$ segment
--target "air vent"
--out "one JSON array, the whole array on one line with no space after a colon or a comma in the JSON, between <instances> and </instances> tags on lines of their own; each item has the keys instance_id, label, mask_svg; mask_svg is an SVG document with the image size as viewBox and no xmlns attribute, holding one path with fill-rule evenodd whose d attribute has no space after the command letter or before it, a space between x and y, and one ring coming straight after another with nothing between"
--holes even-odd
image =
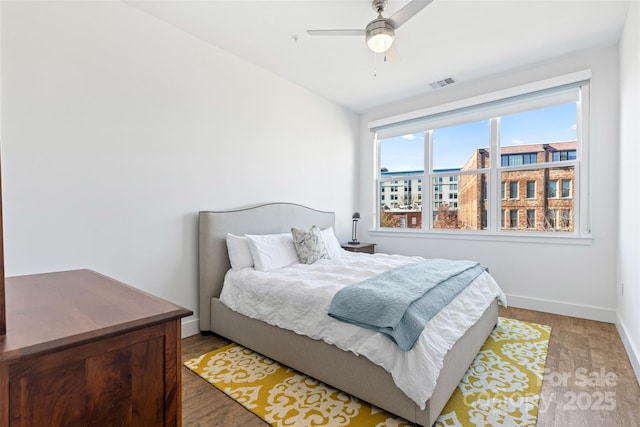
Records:
<instances>
[{"instance_id":1,"label":"air vent","mask_svg":"<svg viewBox=\"0 0 640 427\"><path fill-rule=\"evenodd\" d=\"M430 88L435 89L447 86L452 84L456 81L451 77L441 80L430 83Z\"/></svg>"}]
</instances>

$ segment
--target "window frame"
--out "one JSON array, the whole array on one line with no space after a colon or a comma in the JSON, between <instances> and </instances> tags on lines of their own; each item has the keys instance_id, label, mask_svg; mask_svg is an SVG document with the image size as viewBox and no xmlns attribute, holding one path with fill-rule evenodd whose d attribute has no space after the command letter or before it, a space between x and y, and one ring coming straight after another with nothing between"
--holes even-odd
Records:
<instances>
[{"instance_id":1,"label":"window frame","mask_svg":"<svg viewBox=\"0 0 640 427\"><path fill-rule=\"evenodd\" d=\"M509 225L508 229L518 229L519 227L519 209L515 208L510 208L509 211Z\"/></svg>"},{"instance_id":2,"label":"window frame","mask_svg":"<svg viewBox=\"0 0 640 427\"><path fill-rule=\"evenodd\" d=\"M536 98L544 99L549 93L552 98L555 93L570 87L578 90L578 100L576 104L576 159L557 162L547 162L503 167L498 145L494 139L499 138L499 121L501 116L490 118L491 135L490 148L490 168L465 171L459 171L457 175L486 173L490 174L487 205L489 210L487 229L473 230L442 230L433 228L432 201L432 185L423 185L422 200L429 201L429 205L423 203L423 228L419 230L412 229L409 233L417 237L421 235L437 236L447 238L463 238L505 240L515 239L524 241L552 239L570 241L585 240L588 245L591 240L590 211L589 193L587 187L589 183L589 136L588 131L591 70L584 71L549 79L443 105L371 122L369 126L373 133L375 143L374 160L376 176L380 174L380 139L392 136L379 137L378 130L382 128L387 129L398 124L404 125L408 123L418 131L425 131L425 140L432 139L425 144L424 163L426 172L420 177L424 183L436 174L430 166L433 128L425 127L417 128L417 122L424 121L426 125L433 116L464 115L460 110L470 109L474 114L485 105L498 104L513 97ZM505 200L501 198L502 181L500 173L512 170L552 169L557 167L572 167L574 172L573 186L570 190L573 203L572 207L574 226L571 232L555 233L527 230L520 234L512 230L503 230L501 224L505 219L502 215L501 201L510 199L510 193ZM380 203L374 203L373 226L370 232L381 235L396 233L406 234L409 230L379 227ZM458 124L469 123L474 120L458 120ZM529 111L537 109L532 107L523 109L515 112ZM379 178L375 178L376 188L379 188ZM542 108L558 104L547 104L537 108ZM397 135L402 135L410 132L398 132ZM380 201L377 193L374 200Z\"/></svg>"},{"instance_id":3,"label":"window frame","mask_svg":"<svg viewBox=\"0 0 640 427\"><path fill-rule=\"evenodd\" d=\"M527 180L526 183L525 199L535 199L537 194L536 181L534 180ZM533 188L531 194L532 192L533 196L530 196L530 191L529 184L531 183L533 184Z\"/></svg>"},{"instance_id":4,"label":"window frame","mask_svg":"<svg viewBox=\"0 0 640 427\"><path fill-rule=\"evenodd\" d=\"M558 196L562 199L570 199L572 198L571 185L571 180L562 178L564 179L559 179L560 183L560 196ZM565 194L565 182L569 182L566 195Z\"/></svg>"},{"instance_id":5,"label":"window frame","mask_svg":"<svg viewBox=\"0 0 640 427\"><path fill-rule=\"evenodd\" d=\"M509 184L509 196L508 200L519 200L519 192L520 194L519 187L519 182L517 181L510 181ZM515 188L515 192L513 191ZM515 193L515 197L514 195L513 193Z\"/></svg>"},{"instance_id":6,"label":"window frame","mask_svg":"<svg viewBox=\"0 0 640 427\"><path fill-rule=\"evenodd\" d=\"M526 209L526 214L525 212L526 220L526 228L529 229L535 228L536 224L536 210L534 209ZM530 213L533 213L533 218L530 218ZM532 219L532 221L529 220Z\"/></svg>"},{"instance_id":7,"label":"window frame","mask_svg":"<svg viewBox=\"0 0 640 427\"><path fill-rule=\"evenodd\" d=\"M549 180L547 183L547 192L548 196L547 197L551 199L557 199L559 198L558 193L558 179L552 179L554 180Z\"/></svg>"}]
</instances>

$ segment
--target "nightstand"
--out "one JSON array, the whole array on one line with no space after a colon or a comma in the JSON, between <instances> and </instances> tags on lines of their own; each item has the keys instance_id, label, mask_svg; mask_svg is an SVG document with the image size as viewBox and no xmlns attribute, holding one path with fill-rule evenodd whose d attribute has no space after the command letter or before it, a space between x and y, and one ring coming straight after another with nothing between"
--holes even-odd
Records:
<instances>
[{"instance_id":1,"label":"nightstand","mask_svg":"<svg viewBox=\"0 0 640 427\"><path fill-rule=\"evenodd\" d=\"M362 253L375 254L375 243L366 243L354 244L348 243L344 243L340 245L344 249L351 252L358 252Z\"/></svg>"}]
</instances>

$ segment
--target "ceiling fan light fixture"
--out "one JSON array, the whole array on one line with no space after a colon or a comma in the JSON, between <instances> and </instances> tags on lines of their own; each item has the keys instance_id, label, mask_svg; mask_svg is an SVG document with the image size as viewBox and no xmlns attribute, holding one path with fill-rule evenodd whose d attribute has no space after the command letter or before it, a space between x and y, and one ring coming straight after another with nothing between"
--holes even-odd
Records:
<instances>
[{"instance_id":1,"label":"ceiling fan light fixture","mask_svg":"<svg viewBox=\"0 0 640 427\"><path fill-rule=\"evenodd\" d=\"M366 39L368 47L375 53L382 53L388 50L393 43L395 36L395 32L393 26L386 21L388 20L379 18L368 24L366 30Z\"/></svg>"}]
</instances>

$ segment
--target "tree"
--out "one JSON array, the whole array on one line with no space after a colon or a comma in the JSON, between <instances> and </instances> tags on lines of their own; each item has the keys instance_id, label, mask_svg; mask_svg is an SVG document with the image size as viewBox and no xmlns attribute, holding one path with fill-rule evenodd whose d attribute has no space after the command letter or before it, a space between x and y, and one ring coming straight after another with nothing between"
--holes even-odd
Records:
<instances>
[{"instance_id":1,"label":"tree","mask_svg":"<svg viewBox=\"0 0 640 427\"><path fill-rule=\"evenodd\" d=\"M438 207L438 213L433 225L437 229L457 229L461 228L458 219L458 213L457 209L453 210L449 209L449 203L444 203Z\"/></svg>"},{"instance_id":2,"label":"tree","mask_svg":"<svg viewBox=\"0 0 640 427\"><path fill-rule=\"evenodd\" d=\"M382 211L381 209L380 227L398 228L400 224L398 218L392 213L388 211Z\"/></svg>"}]
</instances>

